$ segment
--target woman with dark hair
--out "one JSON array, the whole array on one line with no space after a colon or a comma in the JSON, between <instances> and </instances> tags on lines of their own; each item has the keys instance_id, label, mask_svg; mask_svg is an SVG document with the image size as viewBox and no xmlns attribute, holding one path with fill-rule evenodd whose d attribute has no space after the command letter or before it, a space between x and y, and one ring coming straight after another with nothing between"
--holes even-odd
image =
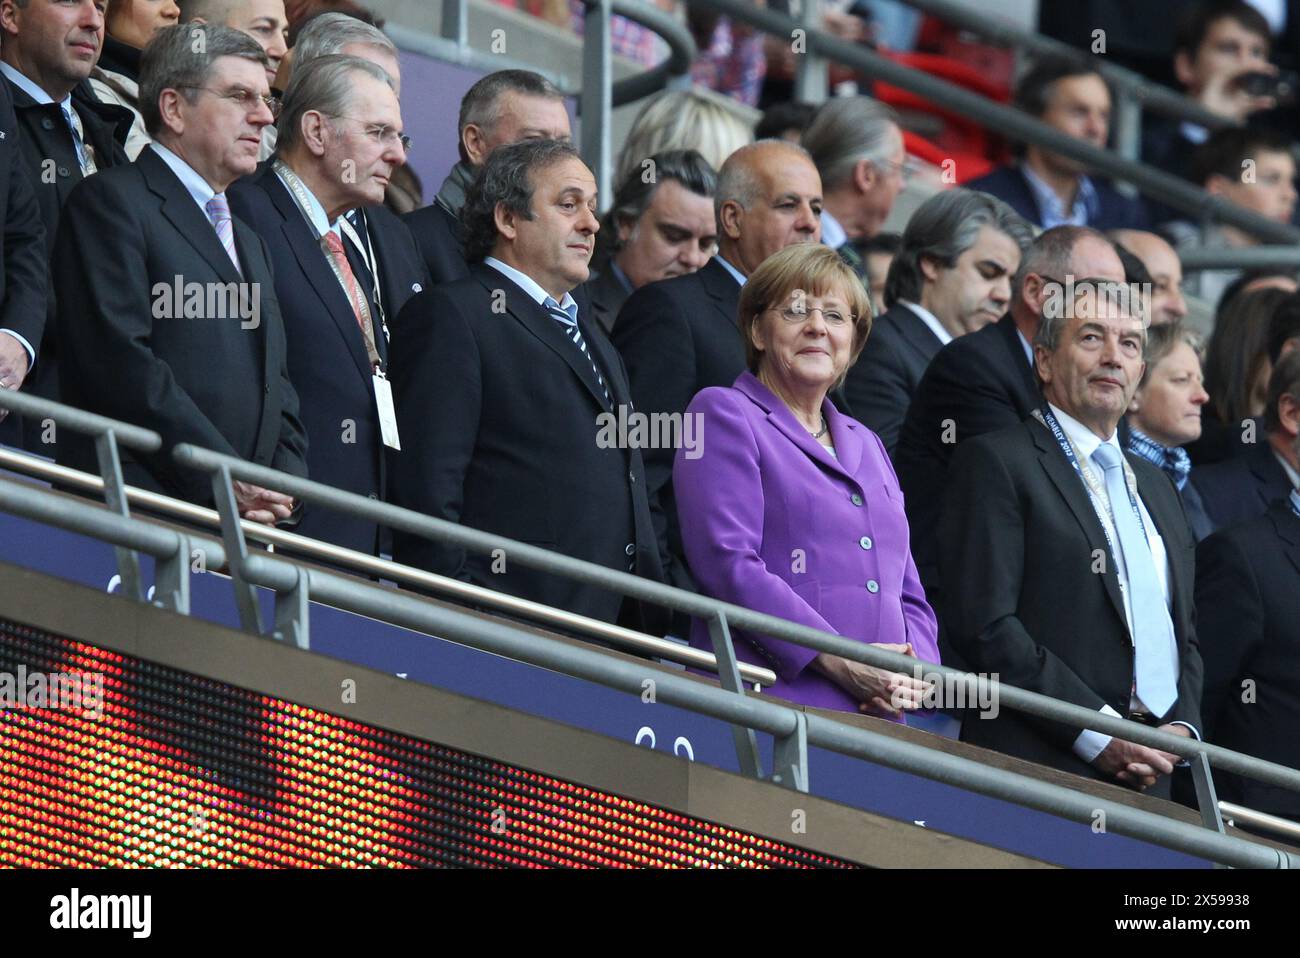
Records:
<instances>
[{"instance_id":1,"label":"woman with dark hair","mask_svg":"<svg viewBox=\"0 0 1300 958\"><path fill-rule=\"evenodd\" d=\"M133 162L149 140L138 106L138 82L141 55L144 47L158 30L175 25L179 21L180 11L176 0L110 0L105 17L105 34L102 54L90 77L91 87L100 101L122 106L131 110L135 117L125 144L128 156Z\"/></svg>"},{"instance_id":2,"label":"woman with dark hair","mask_svg":"<svg viewBox=\"0 0 1300 958\"><path fill-rule=\"evenodd\" d=\"M1211 399L1203 408L1201 439L1187 448L1193 464L1199 466L1223 460L1237 454L1242 444L1243 431L1250 429L1245 423L1263 414L1271 365L1268 354L1268 342L1273 315L1288 294L1283 289L1267 288L1237 295L1227 302L1219 314L1208 346L1205 363L1205 387Z\"/></svg>"}]
</instances>

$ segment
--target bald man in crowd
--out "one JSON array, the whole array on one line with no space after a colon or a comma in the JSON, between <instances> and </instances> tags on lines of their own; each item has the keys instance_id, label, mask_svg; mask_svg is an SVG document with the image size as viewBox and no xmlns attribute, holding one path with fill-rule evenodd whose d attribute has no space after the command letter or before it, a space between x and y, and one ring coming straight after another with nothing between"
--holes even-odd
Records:
<instances>
[{"instance_id":1,"label":"bald man in crowd","mask_svg":"<svg viewBox=\"0 0 1300 958\"><path fill-rule=\"evenodd\" d=\"M1151 303L1151 323L1160 325L1178 321L1187 315L1187 305L1181 289L1183 274L1179 255L1168 242L1153 232L1131 229L1118 229L1107 232L1108 238L1125 248L1140 260L1151 276L1153 285Z\"/></svg>"}]
</instances>

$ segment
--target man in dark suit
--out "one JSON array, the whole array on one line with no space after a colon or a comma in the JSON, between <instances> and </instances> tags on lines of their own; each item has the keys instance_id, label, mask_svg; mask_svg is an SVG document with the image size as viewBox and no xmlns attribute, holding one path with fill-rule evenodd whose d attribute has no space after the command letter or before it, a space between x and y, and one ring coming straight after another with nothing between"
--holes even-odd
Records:
<instances>
[{"instance_id":1,"label":"man in dark suit","mask_svg":"<svg viewBox=\"0 0 1300 958\"><path fill-rule=\"evenodd\" d=\"M177 442L191 443L298 475L306 474L304 431L298 417L298 400L288 376L285 339L266 246L252 230L232 217L223 191L237 178L255 170L262 127L271 122L265 53L250 37L225 27L184 25L159 31L142 57L140 107L153 143L135 163L100 172L75 188L62 217L54 255L54 280L59 290L58 328L64 365L60 394L66 403L156 430L164 441L160 452L146 456L122 455L126 482L199 503L211 501L211 477L176 465L170 451ZM235 484L241 516L269 523L289 519L295 506L291 497L240 481ZM97 472L91 444L66 434L59 444L59 462Z\"/></svg>"},{"instance_id":2,"label":"man in dark suit","mask_svg":"<svg viewBox=\"0 0 1300 958\"><path fill-rule=\"evenodd\" d=\"M1212 743L1293 768L1300 767L1300 678L1300 492L1294 491L1272 503L1264 514L1205 538L1198 548L1195 598L1204 660L1203 733ZM1260 811L1300 821L1300 797L1294 792L1231 773L1215 772L1218 797Z\"/></svg>"},{"instance_id":3,"label":"man in dark suit","mask_svg":"<svg viewBox=\"0 0 1300 958\"><path fill-rule=\"evenodd\" d=\"M121 107L98 102L86 81L98 58L104 38L104 12L91 1L73 5L42 1L24 4L0 4L0 71L18 121L17 141L22 166L36 196L45 233L44 264L47 268L61 211L73 187L93 171L128 162L123 146L133 115ZM28 390L45 398L58 399L57 348L54 337L56 297L50 288L42 331L30 341L33 363L26 384ZM38 420L21 423L16 416L5 427L7 441L20 442L28 449L53 457L56 435ZM50 43L48 37L57 36L68 42Z\"/></svg>"},{"instance_id":4,"label":"man in dark suit","mask_svg":"<svg viewBox=\"0 0 1300 958\"><path fill-rule=\"evenodd\" d=\"M562 93L541 75L525 70L504 70L487 75L475 83L461 101L458 125L459 161L447 175L433 203L403 217L415 238L434 284L446 283L470 275L461 240L461 212L469 186L492 152L497 148L527 139L544 138L566 140L571 137L569 117Z\"/></svg>"},{"instance_id":5,"label":"man in dark suit","mask_svg":"<svg viewBox=\"0 0 1300 958\"><path fill-rule=\"evenodd\" d=\"M968 188L986 192L1004 201L1026 219L1045 230L1058 225L1086 225L1102 230L1118 228L1147 229L1147 216L1140 200L1123 196L1110 184L1090 176L1079 162L1030 144L1017 164L1006 166L965 184ZM1016 106L1065 134L1104 149L1108 141L1111 95L1101 75L1070 62L1046 61L1031 69L1016 87Z\"/></svg>"},{"instance_id":6,"label":"man in dark suit","mask_svg":"<svg viewBox=\"0 0 1300 958\"><path fill-rule=\"evenodd\" d=\"M1300 350L1292 350L1281 358L1271 373L1263 423L1263 435L1243 445L1243 453L1218 463L1193 469L1189 479L1200 497L1211 526L1217 531L1254 518L1262 514L1274 500L1286 496L1300 481L1300 462L1297 458L1296 439L1300 432Z\"/></svg>"},{"instance_id":7,"label":"man in dark suit","mask_svg":"<svg viewBox=\"0 0 1300 958\"><path fill-rule=\"evenodd\" d=\"M949 464L954 449L968 438L1016 424L1041 404L1041 395L1033 372L1031 343L1038 330L1046 303L1059 296L1066 277L1124 281L1123 267L1111 244L1096 230L1078 227L1059 227L1039 235L1026 251L1014 279L1011 311L999 321L943 347L930 362L909 407L893 460L905 495L914 557L928 596L934 603L941 592L935 531Z\"/></svg>"},{"instance_id":8,"label":"man in dark suit","mask_svg":"<svg viewBox=\"0 0 1300 958\"><path fill-rule=\"evenodd\" d=\"M978 672L993 673L1010 685L1191 737L1200 721L1201 667L1193 615L1193 540L1174 485L1162 471L1137 455L1125 455L1116 429L1142 377L1145 333L1141 310L1102 286L1087 284L1058 308L1045 310L1035 341L1035 360L1046 403L1024 422L969 440L955 452L939 526L943 611L949 641ZM1006 709L965 718L961 739L1080 775L1116 781L1166 796L1177 755Z\"/></svg>"},{"instance_id":9,"label":"man in dark suit","mask_svg":"<svg viewBox=\"0 0 1300 958\"><path fill-rule=\"evenodd\" d=\"M692 150L656 153L630 175L617 191L600 236L606 255L602 269L583 286L597 320L609 333L624 302L633 291L649 283L695 272L707 263L717 244L717 227L712 205L717 175L700 154Z\"/></svg>"},{"instance_id":10,"label":"man in dark suit","mask_svg":"<svg viewBox=\"0 0 1300 958\"><path fill-rule=\"evenodd\" d=\"M876 432L892 455L907 411L927 364L945 343L996 322L1007 310L1011 293L1011 281L1033 236L1029 224L1003 203L987 195L956 188L936 194L921 205L910 218L887 279L885 297L891 308L874 320L865 349L849 371L843 388L850 414Z\"/></svg>"},{"instance_id":11,"label":"man in dark suit","mask_svg":"<svg viewBox=\"0 0 1300 958\"><path fill-rule=\"evenodd\" d=\"M13 145L17 138L17 125L7 85L0 84L0 221L3 225L3 259L0 263L0 389L20 390L31 368L46 320L47 267L43 255L44 234L33 190ZM0 432L0 442L17 441L16 429L10 438ZM6 411L0 410L0 421L9 418Z\"/></svg>"},{"instance_id":12,"label":"man in dark suit","mask_svg":"<svg viewBox=\"0 0 1300 958\"><path fill-rule=\"evenodd\" d=\"M597 224L594 177L567 141L531 140L495 150L472 187L463 212L471 276L412 297L394 331L392 372L398 422L410 423L400 451L389 450L393 501L403 506L611 568L662 579L662 567L646 497L645 475L639 450L627 442L611 441L603 428L629 400L626 372L598 324L580 311L570 292L587 278ZM509 555L487 556L395 531L394 556L398 561L606 621L618 620L623 597L576 581L541 573L515 562Z\"/></svg>"},{"instance_id":13,"label":"man in dark suit","mask_svg":"<svg viewBox=\"0 0 1300 958\"><path fill-rule=\"evenodd\" d=\"M400 428L384 437L380 413L389 410L387 376L388 348L385 313L395 313L428 280L410 234L397 217L378 215L387 180L405 160L400 107L388 73L366 59L338 55L319 57L296 66L285 98L275 159L229 189L231 210L255 229L271 250L277 299L282 309L288 345L288 369L301 404L301 418L308 434L308 470L313 479L366 497L383 498L383 447L400 444ZM308 505L296 532L345 547L374 554L378 531L375 522ZM375 287L365 264L365 249L344 214L367 206L381 282Z\"/></svg>"},{"instance_id":14,"label":"man in dark suit","mask_svg":"<svg viewBox=\"0 0 1300 958\"><path fill-rule=\"evenodd\" d=\"M697 391L710 386L730 386L746 368L745 349L736 318L744 278L777 250L798 242L817 242L820 233L821 185L815 166L802 147L783 141L763 141L736 150L720 169L715 200L719 240L718 254L699 271L639 288L625 303L614 326L614 341L627 365L635 409L646 414L682 414ZM670 557L669 579L674 586L693 588L682 548L671 484L673 449L647 450L646 465L650 499L663 552Z\"/></svg>"}]
</instances>

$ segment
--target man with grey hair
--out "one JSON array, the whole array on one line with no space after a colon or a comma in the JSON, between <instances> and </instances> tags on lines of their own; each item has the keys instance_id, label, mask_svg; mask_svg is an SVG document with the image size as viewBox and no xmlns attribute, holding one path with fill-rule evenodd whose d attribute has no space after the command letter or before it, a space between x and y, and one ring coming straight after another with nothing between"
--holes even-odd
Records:
<instances>
[{"instance_id":1,"label":"man with grey hair","mask_svg":"<svg viewBox=\"0 0 1300 958\"><path fill-rule=\"evenodd\" d=\"M821 106L801 141L812 157L822 180L825 202L821 217L822 242L839 252L862 276L865 268L851 241L866 240L880 232L905 182L905 153L902 136L891 108L865 95L831 99Z\"/></svg>"},{"instance_id":2,"label":"man with grey hair","mask_svg":"<svg viewBox=\"0 0 1300 958\"><path fill-rule=\"evenodd\" d=\"M913 553L928 599L942 599L943 587L939 574L936 529L951 456L958 445L975 436L1018 423L1041 404L1041 394L1033 372L1031 344L1038 331L1047 301L1060 296L1069 277L1124 283L1125 274L1118 256L1105 236L1087 227L1059 227L1042 233L1025 251L1014 279L1010 312L1000 320L943 346L929 363L908 408L893 460L905 495Z\"/></svg>"},{"instance_id":3,"label":"man with grey hair","mask_svg":"<svg viewBox=\"0 0 1300 958\"><path fill-rule=\"evenodd\" d=\"M348 14L326 11L307 20L298 31L292 51L288 58L295 69L319 57L339 54L360 57L375 63L389 73L394 91L400 100L401 87L398 51L392 41L377 27Z\"/></svg>"},{"instance_id":4,"label":"man with grey hair","mask_svg":"<svg viewBox=\"0 0 1300 958\"><path fill-rule=\"evenodd\" d=\"M472 86L461 101L458 123L458 145L460 158L443 183L433 203L404 217L424 256L429 273L435 285L466 277L470 272L461 246L460 213L470 184L493 151L502 146L528 139L549 139L568 140L571 136L568 112L561 92L542 75L524 70L503 70L485 76Z\"/></svg>"},{"instance_id":5,"label":"man with grey hair","mask_svg":"<svg viewBox=\"0 0 1300 958\"><path fill-rule=\"evenodd\" d=\"M1011 281L1032 238L1031 227L1007 205L985 194L956 189L938 193L924 202L910 218L889 271L884 295L888 310L874 320L868 344L848 374L844 390L852 415L876 432L892 454L911 399L930 360L946 343L1002 319L1010 303Z\"/></svg>"},{"instance_id":6,"label":"man with grey hair","mask_svg":"<svg viewBox=\"0 0 1300 958\"><path fill-rule=\"evenodd\" d=\"M360 495L383 499L383 454L385 444L400 445L402 423L384 426L392 418L387 379L388 323L411 296L429 282L409 231L395 216L378 214L376 207L394 170L407 160L400 107L389 73L368 60L346 55L325 55L297 64L285 95L276 156L230 189L231 209L263 237L271 250L276 290L289 340L288 368L302 403L302 419L308 435L308 468L314 479ZM307 506L298 533L362 552L376 553L378 529L373 522ZM345 213L369 207L369 236L360 238Z\"/></svg>"},{"instance_id":7,"label":"man with grey hair","mask_svg":"<svg viewBox=\"0 0 1300 958\"><path fill-rule=\"evenodd\" d=\"M306 441L288 371L285 338L266 244L230 211L225 190L235 180L254 171L261 130L272 121L265 52L245 34L222 27L188 24L160 30L142 56L140 109L153 142L134 163L103 170L76 186L63 213L53 259L53 282L60 292L57 314L63 367L60 398L69 404L151 429L162 435L162 448L154 454L123 454L123 473L128 483L202 504L212 500L209 478L173 462L171 448L184 441L297 475L306 475ZM252 521L276 523L290 518L296 506L290 497L243 481L234 483L239 514ZM64 465L96 472L95 449L83 438L61 436L58 458Z\"/></svg>"},{"instance_id":8,"label":"man with grey hair","mask_svg":"<svg viewBox=\"0 0 1300 958\"><path fill-rule=\"evenodd\" d=\"M595 179L569 142L532 139L495 150L469 192L463 212L470 276L416 296L408 303L394 332L393 375L398 422L412 423L400 450L389 449L394 502L425 513L612 568L660 579L662 569L647 503L641 455L635 443L601 440L602 424L630 402L625 371L599 325L581 310L571 291L586 279L597 229ZM623 597L590 585L533 571L508 556L488 555L394 531L394 557L399 561L608 622L618 620ZM628 623L654 629L656 625L637 619Z\"/></svg>"},{"instance_id":9,"label":"man with grey hair","mask_svg":"<svg viewBox=\"0 0 1300 958\"><path fill-rule=\"evenodd\" d=\"M956 449L948 475L939 527L942 613L947 641L976 672L997 675L1010 685L1183 737L1199 736L1202 667L1193 612L1193 539L1175 486L1159 468L1122 448L1117 427L1142 379L1146 334L1144 318L1121 298L1092 294L1042 312L1034 340L1034 361L1044 401L1022 422L975 437ZM1003 708L999 714L966 718L961 740L1083 776L1115 782L1166 797L1178 754ZM1048 280L1031 257L1017 300L1038 304ZM1098 255L1106 251L1090 232L1073 245L1080 258L1094 242Z\"/></svg>"},{"instance_id":10,"label":"man with grey hair","mask_svg":"<svg viewBox=\"0 0 1300 958\"><path fill-rule=\"evenodd\" d=\"M649 172L638 169L619 186L601 234L608 254L602 270L585 285L594 315L609 332L624 302L634 290L655 281L691 273L705 265L716 249L717 231L713 208L716 174L706 160L694 150L672 150L652 155Z\"/></svg>"},{"instance_id":11,"label":"man with grey hair","mask_svg":"<svg viewBox=\"0 0 1300 958\"><path fill-rule=\"evenodd\" d=\"M730 386L746 369L745 346L736 320L741 291L746 279L768 256L791 244L818 241L822 208L821 182L812 160L801 146L782 140L764 140L733 151L720 170L714 201L718 232L718 252L704 267L693 273L648 284L634 292L621 309L612 336L627 365L636 410L648 414L682 414L698 390L711 386ZM647 450L646 463L649 492L663 551L671 557L670 580L674 585L693 589L682 548L671 482L674 449Z\"/></svg>"}]
</instances>

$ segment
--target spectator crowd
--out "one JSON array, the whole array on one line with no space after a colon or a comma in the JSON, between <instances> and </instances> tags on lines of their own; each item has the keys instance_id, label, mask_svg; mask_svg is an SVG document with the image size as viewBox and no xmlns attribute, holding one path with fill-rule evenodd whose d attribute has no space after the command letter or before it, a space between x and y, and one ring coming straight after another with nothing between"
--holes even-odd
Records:
<instances>
[{"instance_id":1,"label":"spectator crowd","mask_svg":"<svg viewBox=\"0 0 1300 958\"><path fill-rule=\"evenodd\" d=\"M923 702L922 662L959 666L1084 707L1300 768L1300 293L1290 272L1203 271L1194 290L1216 313L1208 342L1190 327L1181 256L1192 249L1254 246L1248 230L1204 224L1127 192L1074 159L1033 144L993 171L899 207L913 177L906 116L867 94L835 97L818 107L779 101L753 129L710 93L674 89L650 100L626 137L609 198L573 145L565 96L542 75L515 68L487 74L463 95L455 125L459 157L429 204L413 210L399 53L384 33L354 11L294 16L277 0L0 0L0 220L0 384L149 428L163 436L160 453L121 453L128 485L210 505L209 480L174 464L170 448L188 442L345 490L743 606L915 658L917 672L893 671L738 631L736 655L777 673L776 696L900 721ZM1244 1L1191 4L1177 32L1173 72L1187 95L1226 123L1214 131L1186 124L1149 128L1143 155L1218 200L1283 224L1296 216L1294 142L1251 118L1280 104L1246 75L1276 78L1270 22ZM594 618L713 648L707 626L594 586L409 534L238 481L241 517ZM1179 755L1006 711L962 723L964 740L1077 774L1169 796ZM1065 135L1102 149L1112 141L1112 90L1089 64L1042 61L1023 74L1014 105ZM763 42L738 24L695 17L699 83L756 102ZM9 414L0 440L91 473L99 470L93 443ZM1219 794L1267 812L1300 819L1300 798L1228 776ZM634 414L672 425L679 441L605 440L604 423ZM654 39L626 23L616 35L632 57L653 62ZM558 2L530 12L579 27L581 4Z\"/></svg>"}]
</instances>

